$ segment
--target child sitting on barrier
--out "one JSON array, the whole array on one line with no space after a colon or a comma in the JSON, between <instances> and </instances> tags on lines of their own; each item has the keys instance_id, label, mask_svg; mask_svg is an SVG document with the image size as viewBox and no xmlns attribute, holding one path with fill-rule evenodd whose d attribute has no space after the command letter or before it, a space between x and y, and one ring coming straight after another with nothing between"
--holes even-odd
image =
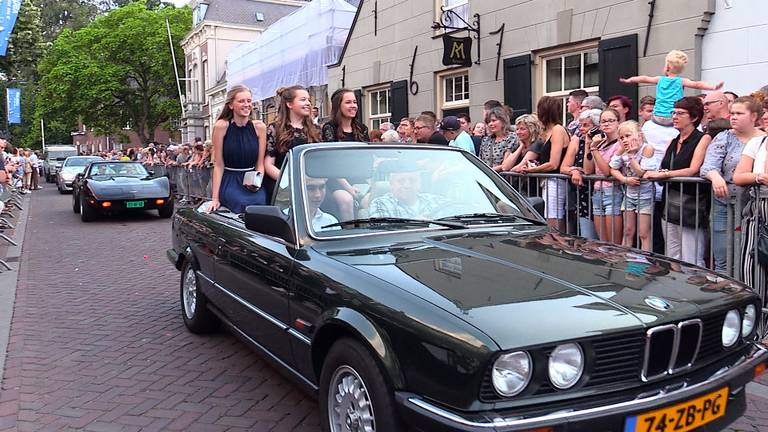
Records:
<instances>
[{"instance_id":1,"label":"child sitting on barrier","mask_svg":"<svg viewBox=\"0 0 768 432\"><path fill-rule=\"evenodd\" d=\"M636 233L639 232L640 248L649 252L652 246L651 237L651 229L654 200L654 186L652 182L641 180L645 171L657 169L659 162L654 156L654 150L652 146L644 141L642 132L638 123L631 120L620 124L618 129L620 148L612 157L610 161L611 175L626 186L621 209L624 216L624 228L622 246L634 247Z\"/></svg>"}]
</instances>

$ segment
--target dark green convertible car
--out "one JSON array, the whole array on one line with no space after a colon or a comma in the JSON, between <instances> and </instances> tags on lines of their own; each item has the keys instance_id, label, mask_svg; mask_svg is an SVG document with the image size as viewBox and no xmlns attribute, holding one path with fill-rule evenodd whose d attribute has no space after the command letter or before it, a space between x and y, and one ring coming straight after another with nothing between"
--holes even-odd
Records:
<instances>
[{"instance_id":1,"label":"dark green convertible car","mask_svg":"<svg viewBox=\"0 0 768 432\"><path fill-rule=\"evenodd\" d=\"M762 303L750 288L704 269L649 253L569 236L548 228L534 207L544 203L525 199L475 157L455 148L428 146L325 143L300 146L290 151L275 189L271 206L249 206L244 214L181 209L173 217L173 245L168 257L181 272L180 294L183 321L192 332L204 332L223 324L318 397L324 431L577 431L674 432L722 429L745 411L745 385L765 369L768 353L758 341ZM354 201L352 215L341 210Z\"/></svg>"}]
</instances>

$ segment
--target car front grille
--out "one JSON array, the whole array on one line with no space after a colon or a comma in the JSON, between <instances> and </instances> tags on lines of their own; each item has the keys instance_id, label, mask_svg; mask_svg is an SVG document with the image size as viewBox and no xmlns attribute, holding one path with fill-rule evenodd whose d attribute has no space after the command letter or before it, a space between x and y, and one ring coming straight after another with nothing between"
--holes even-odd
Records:
<instances>
[{"instance_id":1,"label":"car front grille","mask_svg":"<svg viewBox=\"0 0 768 432\"><path fill-rule=\"evenodd\" d=\"M661 380L665 377L682 375L688 370L707 365L727 354L721 343L721 333L725 312L697 319L641 330L597 337L578 341L584 348L585 352L593 353L589 375L586 381L580 388L614 390L643 385L646 381ZM536 361L534 367L541 369L532 383L536 388L519 395L515 399L527 398L562 392L553 387L547 379L546 360L555 346L540 348L534 355ZM484 402L498 402L506 399L495 392L491 377L492 363L481 384L480 393L480 400ZM673 360L673 350L676 346L677 352Z\"/></svg>"}]
</instances>

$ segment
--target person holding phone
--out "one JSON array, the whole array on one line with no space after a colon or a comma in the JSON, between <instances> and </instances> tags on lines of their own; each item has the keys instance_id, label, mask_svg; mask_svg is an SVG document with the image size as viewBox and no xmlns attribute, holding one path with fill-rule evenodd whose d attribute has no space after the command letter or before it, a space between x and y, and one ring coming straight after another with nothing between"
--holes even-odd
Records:
<instances>
[{"instance_id":1,"label":"person holding phone","mask_svg":"<svg viewBox=\"0 0 768 432\"><path fill-rule=\"evenodd\" d=\"M623 237L623 222L621 212L621 204L623 197L623 193L619 185L614 186L613 181L599 180L594 182L592 201L593 218L599 239L605 241L621 244ZM600 114L600 127L588 131L586 141L589 147L589 152L584 162L584 169L586 174L593 174L604 176L610 176L610 161L612 157L620 147L618 140L618 129L620 114L612 108L607 108Z\"/></svg>"}]
</instances>

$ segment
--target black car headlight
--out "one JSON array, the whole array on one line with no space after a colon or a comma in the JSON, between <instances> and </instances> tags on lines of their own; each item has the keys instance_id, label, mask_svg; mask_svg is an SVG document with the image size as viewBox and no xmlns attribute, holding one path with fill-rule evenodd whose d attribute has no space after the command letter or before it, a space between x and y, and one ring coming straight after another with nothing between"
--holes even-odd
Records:
<instances>
[{"instance_id":1,"label":"black car headlight","mask_svg":"<svg viewBox=\"0 0 768 432\"><path fill-rule=\"evenodd\" d=\"M549 377L553 386L559 389L566 389L571 387L577 383L583 374L584 368L584 355L580 345L573 343L568 343L556 347L549 356Z\"/></svg>"},{"instance_id":2,"label":"black car headlight","mask_svg":"<svg viewBox=\"0 0 768 432\"><path fill-rule=\"evenodd\" d=\"M492 371L492 380L495 390L501 395L507 397L515 396L524 390L530 381L532 374L532 361L530 356L527 352L521 351L501 355L494 363Z\"/></svg>"},{"instance_id":3,"label":"black car headlight","mask_svg":"<svg viewBox=\"0 0 768 432\"><path fill-rule=\"evenodd\" d=\"M722 330L722 345L727 348L733 346L739 338L742 326L740 314L737 310L730 310L725 317Z\"/></svg>"},{"instance_id":4,"label":"black car headlight","mask_svg":"<svg viewBox=\"0 0 768 432\"><path fill-rule=\"evenodd\" d=\"M745 307L744 312L742 323L741 334L745 337L749 336L752 332L754 330L757 319L757 309L754 304L750 304Z\"/></svg>"}]
</instances>

